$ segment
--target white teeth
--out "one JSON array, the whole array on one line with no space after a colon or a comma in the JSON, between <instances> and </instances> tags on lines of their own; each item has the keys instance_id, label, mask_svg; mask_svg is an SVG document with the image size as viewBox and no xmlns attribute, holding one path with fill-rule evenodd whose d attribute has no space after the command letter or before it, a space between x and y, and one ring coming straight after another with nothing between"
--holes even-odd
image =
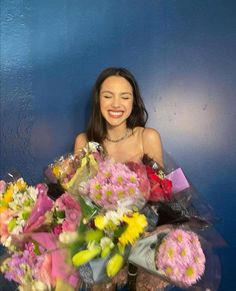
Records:
<instances>
[{"instance_id":1,"label":"white teeth","mask_svg":"<svg viewBox=\"0 0 236 291\"><path fill-rule=\"evenodd\" d=\"M111 115L118 116L122 115L123 112L117 112L109 111L110 116Z\"/></svg>"}]
</instances>

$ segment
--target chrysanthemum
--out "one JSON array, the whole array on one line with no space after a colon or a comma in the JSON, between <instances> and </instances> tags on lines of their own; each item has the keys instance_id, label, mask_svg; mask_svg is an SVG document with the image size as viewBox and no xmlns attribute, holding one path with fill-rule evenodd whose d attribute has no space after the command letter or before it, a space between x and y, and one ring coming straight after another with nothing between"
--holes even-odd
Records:
<instances>
[{"instance_id":1,"label":"chrysanthemum","mask_svg":"<svg viewBox=\"0 0 236 291\"><path fill-rule=\"evenodd\" d=\"M147 221L145 216L136 212L135 212L131 215L124 215L123 217L123 221L127 223L127 228L122 234L119 238L119 240L122 245L126 245L129 244L133 245L134 243L144 231L146 226L147 226Z\"/></svg>"},{"instance_id":2,"label":"chrysanthemum","mask_svg":"<svg viewBox=\"0 0 236 291\"><path fill-rule=\"evenodd\" d=\"M166 275L168 277L175 282L180 282L188 286L189 286L197 282L204 272L205 268L205 257L199 241L198 236L194 233L190 231L186 231L179 229L170 232L163 240L157 252L156 265L158 269L163 271Z\"/></svg>"},{"instance_id":3,"label":"chrysanthemum","mask_svg":"<svg viewBox=\"0 0 236 291\"><path fill-rule=\"evenodd\" d=\"M101 206L105 208L111 207L116 208L118 201L127 197L131 197L135 200L136 196L141 195L139 188L139 181L137 176L135 172L131 171L125 164L119 163L112 163L109 161L105 161L99 164L99 169L98 173L94 178L89 181L88 186L88 192L91 199L96 203Z\"/></svg>"},{"instance_id":4,"label":"chrysanthemum","mask_svg":"<svg viewBox=\"0 0 236 291\"><path fill-rule=\"evenodd\" d=\"M16 187L19 192L25 191L27 187L27 185L25 181L21 178L17 180L15 184Z\"/></svg>"}]
</instances>

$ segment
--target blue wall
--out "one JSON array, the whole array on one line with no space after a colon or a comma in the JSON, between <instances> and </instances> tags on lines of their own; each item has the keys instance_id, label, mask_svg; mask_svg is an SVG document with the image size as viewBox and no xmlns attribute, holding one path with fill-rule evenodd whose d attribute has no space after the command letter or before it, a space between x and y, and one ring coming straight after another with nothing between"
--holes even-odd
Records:
<instances>
[{"instance_id":1,"label":"blue wall","mask_svg":"<svg viewBox=\"0 0 236 291\"><path fill-rule=\"evenodd\" d=\"M228 243L228 247L219 251L222 264L222 280L220 290L234 290L233 278L235 269L236 238L235 233L236 180L234 176L236 161L236 84L234 80L236 73L236 6L235 1L205 0L151 0L147 1L131 0L95 0L13 1L1 0L1 46L0 153L0 177L4 176L8 171L14 168L31 184L41 181L43 168L56 157L72 150L74 139L77 133L84 129L89 113L89 98L91 87L98 73L107 66L125 66L133 72L139 81L142 93L150 115L149 125L160 131L164 147L184 169L187 175L208 203L212 206L220 219L217 228Z\"/></svg>"}]
</instances>

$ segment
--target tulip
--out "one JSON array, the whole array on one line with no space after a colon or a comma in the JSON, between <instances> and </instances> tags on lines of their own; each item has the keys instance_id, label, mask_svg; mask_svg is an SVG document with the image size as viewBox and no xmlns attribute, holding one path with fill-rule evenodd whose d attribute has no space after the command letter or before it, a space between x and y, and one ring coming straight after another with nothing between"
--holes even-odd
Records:
<instances>
[{"instance_id":1,"label":"tulip","mask_svg":"<svg viewBox=\"0 0 236 291\"><path fill-rule=\"evenodd\" d=\"M105 246L102 250L101 254L101 258L105 258L108 254L110 254L111 249L109 245Z\"/></svg>"},{"instance_id":2,"label":"tulip","mask_svg":"<svg viewBox=\"0 0 236 291\"><path fill-rule=\"evenodd\" d=\"M99 255L101 251L101 247L99 246L94 246L90 248L85 250L80 251L72 257L72 262L74 266L78 267L88 262L92 259Z\"/></svg>"},{"instance_id":3,"label":"tulip","mask_svg":"<svg viewBox=\"0 0 236 291\"><path fill-rule=\"evenodd\" d=\"M116 254L112 257L111 258L108 262L106 268L106 270L108 277L114 277L120 270L123 264L124 260L123 256L117 253L118 254Z\"/></svg>"}]
</instances>

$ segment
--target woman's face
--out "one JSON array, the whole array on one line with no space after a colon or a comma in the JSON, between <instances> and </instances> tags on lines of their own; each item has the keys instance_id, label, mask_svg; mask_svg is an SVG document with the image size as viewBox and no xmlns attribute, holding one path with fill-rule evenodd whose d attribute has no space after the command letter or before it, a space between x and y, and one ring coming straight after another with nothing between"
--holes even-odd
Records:
<instances>
[{"instance_id":1,"label":"woman's face","mask_svg":"<svg viewBox=\"0 0 236 291\"><path fill-rule=\"evenodd\" d=\"M101 86L100 91L100 108L102 115L105 119L108 125L116 127L120 125L125 125L127 119L130 115L132 111L133 103L133 91L132 87L128 81L124 78L120 76L111 76L104 80Z\"/></svg>"}]
</instances>

